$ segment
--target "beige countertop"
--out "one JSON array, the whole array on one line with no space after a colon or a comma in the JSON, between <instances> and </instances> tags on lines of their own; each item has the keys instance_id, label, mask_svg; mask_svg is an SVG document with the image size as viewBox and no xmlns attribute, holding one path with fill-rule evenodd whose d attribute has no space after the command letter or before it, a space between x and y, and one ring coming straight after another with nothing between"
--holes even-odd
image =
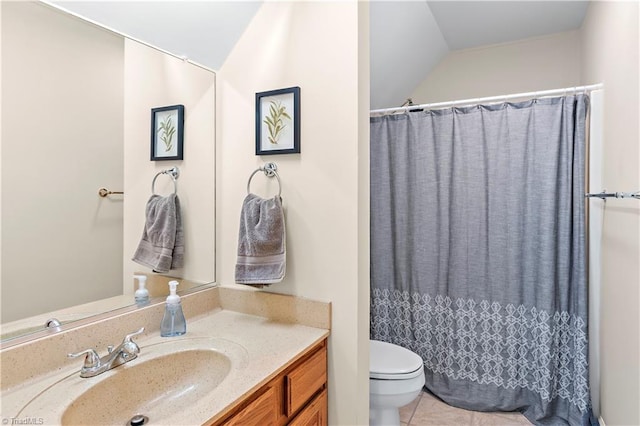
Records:
<instances>
[{"instance_id":1,"label":"beige countertop","mask_svg":"<svg viewBox=\"0 0 640 426\"><path fill-rule=\"evenodd\" d=\"M153 418L150 414L150 424L185 425L195 425L219 418L235 406L246 396L260 387L301 356L309 349L329 335L329 329L305 325L295 321L286 321L276 318L239 312L238 305L255 305L256 299L266 298L265 307L275 300L280 303L290 296L274 295L259 295L222 289L218 306L187 322L187 333L181 337L162 338L156 330L134 339L142 349L137 359L93 378L79 378L79 371L83 360L77 359L60 367L26 379L2 391L2 420L9 419L6 424L16 424L28 418L34 424L61 424L62 415L71 402L97 383L118 373L119 369L130 368L163 354L208 345L212 349L228 355L231 360L231 367L228 374L219 385L196 401L191 401L188 407L172 406L169 401L164 404L167 408L160 418ZM123 424L136 414L122 412ZM96 418L87 420L89 425L97 421L100 408L96 407ZM225 298L233 305L234 310L225 309ZM139 325L131 322L129 328L136 329ZM2 369L11 368L3 362ZM104 355L105 350L99 350L99 355ZM125 390L113 389L118 393Z\"/></svg>"}]
</instances>

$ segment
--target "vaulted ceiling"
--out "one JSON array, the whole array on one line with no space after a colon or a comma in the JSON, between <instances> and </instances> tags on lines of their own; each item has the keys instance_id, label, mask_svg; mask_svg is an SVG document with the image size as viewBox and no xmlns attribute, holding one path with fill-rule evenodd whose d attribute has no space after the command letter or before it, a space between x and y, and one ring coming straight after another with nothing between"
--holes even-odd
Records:
<instances>
[{"instance_id":1,"label":"vaulted ceiling","mask_svg":"<svg viewBox=\"0 0 640 426\"><path fill-rule=\"evenodd\" d=\"M577 29L581 26L589 1L483 1L370 1L371 71L371 108L380 108L400 105L424 79L434 66L453 50L513 41L548 34ZM261 5L262 1L77 1L53 0L52 3L118 31L214 69L219 69Z\"/></svg>"},{"instance_id":2,"label":"vaulted ceiling","mask_svg":"<svg viewBox=\"0 0 640 426\"><path fill-rule=\"evenodd\" d=\"M577 29L582 25L588 5L588 1L428 1L415 2L375 1L370 3L371 19L371 109L400 106L426 76L450 51L506 42Z\"/></svg>"}]
</instances>

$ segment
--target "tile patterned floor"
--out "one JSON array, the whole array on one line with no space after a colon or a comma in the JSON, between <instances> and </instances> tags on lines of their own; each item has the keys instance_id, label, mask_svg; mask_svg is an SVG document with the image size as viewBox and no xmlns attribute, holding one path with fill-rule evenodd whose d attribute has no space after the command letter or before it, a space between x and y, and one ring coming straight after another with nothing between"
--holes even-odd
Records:
<instances>
[{"instance_id":1,"label":"tile patterned floor","mask_svg":"<svg viewBox=\"0 0 640 426\"><path fill-rule=\"evenodd\" d=\"M410 404L400 409L401 426L530 426L531 424L525 417L518 413L490 413L470 411L449 406L428 393L424 392Z\"/></svg>"}]
</instances>

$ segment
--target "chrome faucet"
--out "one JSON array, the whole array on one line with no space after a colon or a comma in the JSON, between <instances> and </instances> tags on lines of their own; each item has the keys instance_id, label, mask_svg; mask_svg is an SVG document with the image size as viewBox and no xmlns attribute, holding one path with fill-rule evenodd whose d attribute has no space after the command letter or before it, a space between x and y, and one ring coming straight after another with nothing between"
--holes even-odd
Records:
<instances>
[{"instance_id":1,"label":"chrome faucet","mask_svg":"<svg viewBox=\"0 0 640 426\"><path fill-rule=\"evenodd\" d=\"M121 344L114 349L112 345L108 347L108 354L101 358L94 349L89 349L76 353L70 353L66 356L70 358L74 358L85 355L84 363L80 372L80 377L86 378L95 376L132 360L136 358L140 351L139 346L130 339L135 336L144 333L144 326L136 332L126 335Z\"/></svg>"}]
</instances>

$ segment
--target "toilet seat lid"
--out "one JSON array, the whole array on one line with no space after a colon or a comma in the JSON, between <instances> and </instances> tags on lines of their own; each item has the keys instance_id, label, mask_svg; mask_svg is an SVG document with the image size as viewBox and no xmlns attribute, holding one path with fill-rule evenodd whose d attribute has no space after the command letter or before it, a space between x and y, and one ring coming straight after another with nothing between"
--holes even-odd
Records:
<instances>
[{"instance_id":1,"label":"toilet seat lid","mask_svg":"<svg viewBox=\"0 0 640 426\"><path fill-rule=\"evenodd\" d=\"M416 377L423 373L423 361L419 355L407 349L394 344L374 340L370 340L370 378L381 379L396 379L398 380Z\"/></svg>"}]
</instances>

